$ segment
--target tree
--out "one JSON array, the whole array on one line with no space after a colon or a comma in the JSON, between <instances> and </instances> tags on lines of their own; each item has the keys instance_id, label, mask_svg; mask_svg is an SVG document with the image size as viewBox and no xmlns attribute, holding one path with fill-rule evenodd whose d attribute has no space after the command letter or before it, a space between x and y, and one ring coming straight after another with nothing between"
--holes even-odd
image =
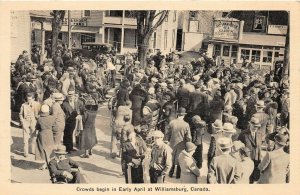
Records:
<instances>
[{"instance_id":1,"label":"tree","mask_svg":"<svg viewBox=\"0 0 300 195\"><path fill-rule=\"evenodd\" d=\"M289 12L288 14L288 22L287 29L286 40L285 45L284 60L284 64L282 73L283 75L280 75L283 77L284 75L285 74L289 74L290 64L289 56L290 54L290 40L289 36L290 30L290 25Z\"/></svg>"},{"instance_id":2,"label":"tree","mask_svg":"<svg viewBox=\"0 0 300 195\"><path fill-rule=\"evenodd\" d=\"M149 46L150 39L152 35L161 24L165 21L166 17L168 17L169 11L167 10L158 11L156 10L144 10L142 11L132 11L131 15L132 14L136 17L137 23L137 34L138 54L138 58L141 63L142 68L145 67L146 63L146 54L148 50ZM156 20L155 22L153 21Z\"/></svg>"},{"instance_id":3,"label":"tree","mask_svg":"<svg viewBox=\"0 0 300 195\"><path fill-rule=\"evenodd\" d=\"M65 10L53 10L53 12L51 12L52 17L53 15L52 24L52 40L51 50L52 56L54 55L57 49L58 43L58 37L62 27L65 14L66 13Z\"/></svg>"}]
</instances>

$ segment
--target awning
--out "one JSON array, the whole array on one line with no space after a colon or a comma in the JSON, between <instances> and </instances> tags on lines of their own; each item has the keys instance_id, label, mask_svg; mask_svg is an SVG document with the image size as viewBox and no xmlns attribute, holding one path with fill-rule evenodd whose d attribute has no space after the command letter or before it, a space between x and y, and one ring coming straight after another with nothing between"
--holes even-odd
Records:
<instances>
[{"instance_id":1,"label":"awning","mask_svg":"<svg viewBox=\"0 0 300 195\"><path fill-rule=\"evenodd\" d=\"M284 47L285 45L285 40L286 40L285 36L266 35L256 34L248 34L244 33L242 36L242 38L239 42L239 44L257 45L266 46L273 46Z\"/></svg>"},{"instance_id":2,"label":"awning","mask_svg":"<svg viewBox=\"0 0 300 195\"><path fill-rule=\"evenodd\" d=\"M90 27L86 26L73 26L71 30L72 33L99 33L100 28L103 28L101 27L92 27L88 26Z\"/></svg>"},{"instance_id":3,"label":"awning","mask_svg":"<svg viewBox=\"0 0 300 195\"><path fill-rule=\"evenodd\" d=\"M106 27L111 28L122 28L123 26L120 24L104 24L104 27L108 28ZM137 29L137 26L135 25L125 25L124 24L124 28L129 29Z\"/></svg>"}]
</instances>

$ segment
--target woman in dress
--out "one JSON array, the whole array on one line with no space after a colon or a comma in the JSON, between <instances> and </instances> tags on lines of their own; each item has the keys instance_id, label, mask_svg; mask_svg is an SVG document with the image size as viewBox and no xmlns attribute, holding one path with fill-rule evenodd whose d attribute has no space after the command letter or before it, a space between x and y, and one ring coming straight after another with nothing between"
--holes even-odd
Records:
<instances>
[{"instance_id":1,"label":"woman in dress","mask_svg":"<svg viewBox=\"0 0 300 195\"><path fill-rule=\"evenodd\" d=\"M98 109L98 106L95 100L91 98L90 98L85 101L85 110L82 117L83 129L84 130L80 133L79 140L79 149L84 151L86 152L80 156L83 158L89 158L89 155L92 155L92 149L97 143L97 138L95 128L95 121Z\"/></svg>"}]
</instances>

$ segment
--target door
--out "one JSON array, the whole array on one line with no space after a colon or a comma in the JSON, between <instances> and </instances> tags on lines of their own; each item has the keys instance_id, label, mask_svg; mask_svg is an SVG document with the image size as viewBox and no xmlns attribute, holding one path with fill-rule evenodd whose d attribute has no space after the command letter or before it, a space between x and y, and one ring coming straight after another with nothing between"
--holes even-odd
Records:
<instances>
[{"instance_id":1,"label":"door","mask_svg":"<svg viewBox=\"0 0 300 195\"><path fill-rule=\"evenodd\" d=\"M176 50L181 51L182 51L182 29L177 29L177 33L176 46Z\"/></svg>"}]
</instances>

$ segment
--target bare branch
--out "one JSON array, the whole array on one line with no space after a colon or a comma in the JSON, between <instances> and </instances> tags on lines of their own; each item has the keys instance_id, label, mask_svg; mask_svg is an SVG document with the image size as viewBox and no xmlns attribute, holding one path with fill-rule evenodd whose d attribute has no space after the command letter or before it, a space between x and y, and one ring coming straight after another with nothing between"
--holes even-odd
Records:
<instances>
[{"instance_id":1,"label":"bare branch","mask_svg":"<svg viewBox=\"0 0 300 195\"><path fill-rule=\"evenodd\" d=\"M164 12L160 17L158 21L153 26L150 30L150 32L154 32L157 28L159 26L163 23L166 17L168 17L169 11L170 10L165 10L161 12Z\"/></svg>"}]
</instances>

